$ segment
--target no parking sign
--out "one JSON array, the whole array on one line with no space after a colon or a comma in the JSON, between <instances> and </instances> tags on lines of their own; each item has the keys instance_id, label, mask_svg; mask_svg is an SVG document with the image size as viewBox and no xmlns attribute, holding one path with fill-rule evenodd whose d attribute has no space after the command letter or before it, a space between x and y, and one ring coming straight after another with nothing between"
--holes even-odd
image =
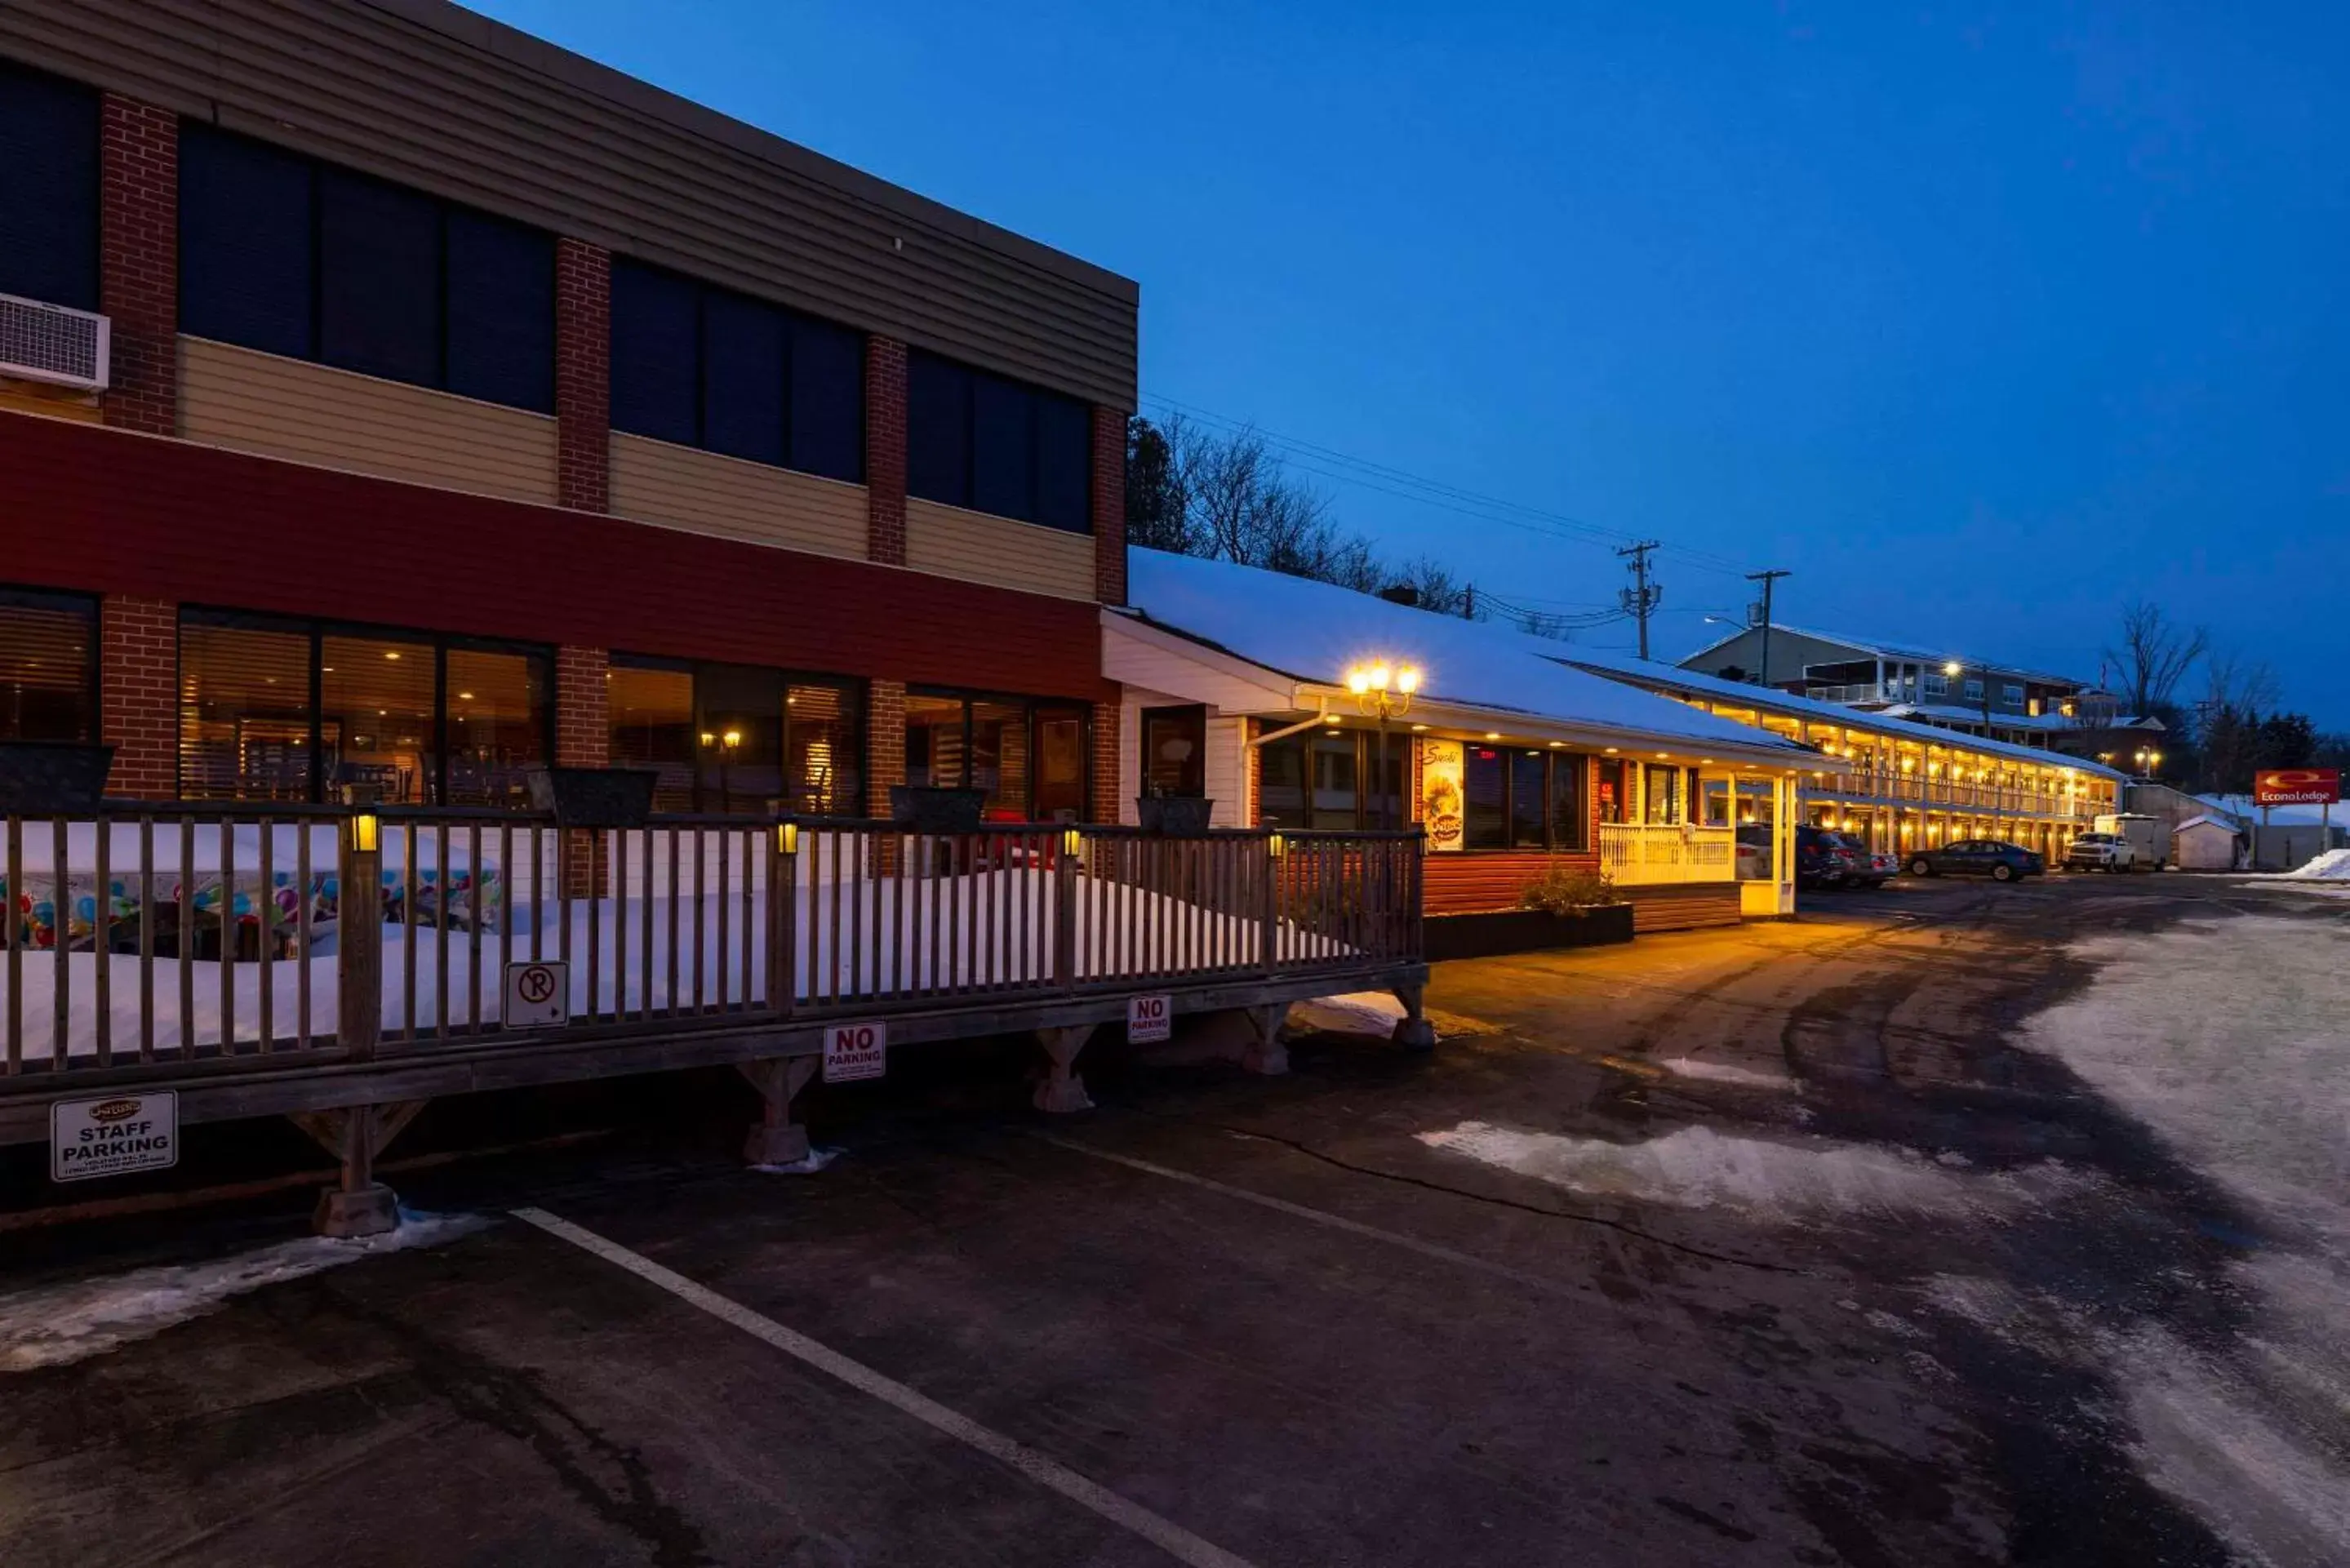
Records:
<instances>
[{"instance_id":1,"label":"no parking sign","mask_svg":"<svg viewBox=\"0 0 2350 1568\"><path fill-rule=\"evenodd\" d=\"M826 1030L822 1075L825 1082L833 1083L883 1077L886 1070L886 1025L879 1023L851 1023L833 1025Z\"/></svg>"}]
</instances>

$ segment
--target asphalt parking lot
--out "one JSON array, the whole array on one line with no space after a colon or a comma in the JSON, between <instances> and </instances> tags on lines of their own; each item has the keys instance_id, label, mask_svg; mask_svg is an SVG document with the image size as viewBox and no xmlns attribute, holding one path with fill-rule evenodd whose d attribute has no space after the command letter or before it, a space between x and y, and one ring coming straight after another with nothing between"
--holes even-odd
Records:
<instances>
[{"instance_id":1,"label":"asphalt parking lot","mask_svg":"<svg viewBox=\"0 0 2350 1568\"><path fill-rule=\"evenodd\" d=\"M2266 951L2341 942L2350 907L2171 877L1918 885L1811 899L1803 919L1583 952L1445 966L1430 998L1457 1033L1428 1059L1337 1035L1300 1042L1286 1079L1103 1056L1089 1077L1101 1110L1075 1119L1034 1116L1006 1061L947 1063L816 1103L816 1140L842 1153L814 1176L754 1175L725 1157L744 1107L652 1095L617 1114L608 1137L425 1168L400 1179L414 1244L320 1255L293 1196L65 1230L2 1231L0 1562L146 1563L2227 1563L2251 1541L2273 1562L2328 1547L2328 1516L2292 1496L2237 1519L2202 1495L2179 1390L2150 1406L2096 1334L2211 1359L2279 1334L2240 1274L2322 1249L2332 1211L2289 1212L2104 1066L2101 1025L2057 1040L2046 1022L2099 1000L2106 941L2220 943L2258 927ZM2315 1481L2339 1472L2342 1422L2302 1403L2256 1412Z\"/></svg>"}]
</instances>

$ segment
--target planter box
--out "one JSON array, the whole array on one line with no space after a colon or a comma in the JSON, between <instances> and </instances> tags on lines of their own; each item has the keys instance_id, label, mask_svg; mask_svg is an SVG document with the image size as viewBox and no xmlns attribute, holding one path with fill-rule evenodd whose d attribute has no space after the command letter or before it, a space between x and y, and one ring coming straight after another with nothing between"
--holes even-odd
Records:
<instances>
[{"instance_id":1,"label":"planter box","mask_svg":"<svg viewBox=\"0 0 2350 1568\"><path fill-rule=\"evenodd\" d=\"M1634 910L1629 903L1595 907L1578 914L1555 914L1543 910L1515 909L1481 913L1428 917L1424 923L1426 957L1432 961L1624 943L1634 940Z\"/></svg>"},{"instance_id":2,"label":"planter box","mask_svg":"<svg viewBox=\"0 0 2350 1568\"><path fill-rule=\"evenodd\" d=\"M658 773L650 769L562 767L533 768L527 778L534 808L552 814L560 827L588 829L626 829L644 826L650 814Z\"/></svg>"},{"instance_id":3,"label":"planter box","mask_svg":"<svg viewBox=\"0 0 2350 1568\"><path fill-rule=\"evenodd\" d=\"M20 741L0 742L0 815L32 816L88 815L96 811L101 798L115 747L110 745L73 742Z\"/></svg>"},{"instance_id":4,"label":"planter box","mask_svg":"<svg viewBox=\"0 0 2350 1568\"><path fill-rule=\"evenodd\" d=\"M893 824L923 834L953 835L973 833L981 827L986 795L983 789L891 785L890 795Z\"/></svg>"},{"instance_id":5,"label":"planter box","mask_svg":"<svg viewBox=\"0 0 2350 1568\"><path fill-rule=\"evenodd\" d=\"M1214 800L1206 797L1146 796L1136 799L1139 826L1147 832L1173 836L1203 836L1210 831Z\"/></svg>"}]
</instances>

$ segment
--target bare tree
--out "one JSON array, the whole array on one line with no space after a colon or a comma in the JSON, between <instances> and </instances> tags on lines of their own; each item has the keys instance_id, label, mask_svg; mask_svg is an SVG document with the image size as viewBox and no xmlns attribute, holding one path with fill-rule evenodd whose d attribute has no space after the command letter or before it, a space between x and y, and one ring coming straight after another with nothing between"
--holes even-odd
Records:
<instances>
[{"instance_id":1,"label":"bare tree","mask_svg":"<svg viewBox=\"0 0 2350 1568\"><path fill-rule=\"evenodd\" d=\"M2185 628L2171 624L2161 608L2142 599L2133 599L2123 610L2119 647L2106 649L2106 655L2119 666L2133 716L2141 716L2168 702L2187 673L2209 650L2209 634L2203 628Z\"/></svg>"}]
</instances>

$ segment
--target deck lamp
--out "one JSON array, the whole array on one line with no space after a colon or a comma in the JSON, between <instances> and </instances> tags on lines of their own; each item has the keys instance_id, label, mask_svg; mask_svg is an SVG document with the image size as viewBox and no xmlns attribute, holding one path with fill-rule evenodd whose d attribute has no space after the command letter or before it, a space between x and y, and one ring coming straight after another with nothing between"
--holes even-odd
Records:
<instances>
[{"instance_id":1,"label":"deck lamp","mask_svg":"<svg viewBox=\"0 0 2350 1568\"><path fill-rule=\"evenodd\" d=\"M1287 846L1284 836L1277 830L1269 834L1267 840L1268 854L1273 857L1279 858L1285 855Z\"/></svg>"},{"instance_id":2,"label":"deck lamp","mask_svg":"<svg viewBox=\"0 0 2350 1568\"><path fill-rule=\"evenodd\" d=\"M785 821L776 825L775 842L777 852L785 857L795 856L798 848L799 825L793 821Z\"/></svg>"},{"instance_id":3,"label":"deck lamp","mask_svg":"<svg viewBox=\"0 0 2350 1568\"><path fill-rule=\"evenodd\" d=\"M1063 834L1061 846L1064 855L1073 859L1083 854L1083 831L1077 826L1069 826Z\"/></svg>"},{"instance_id":4,"label":"deck lamp","mask_svg":"<svg viewBox=\"0 0 2350 1568\"><path fill-rule=\"evenodd\" d=\"M348 818L351 850L363 854L379 853L380 817L371 807L361 807Z\"/></svg>"}]
</instances>

